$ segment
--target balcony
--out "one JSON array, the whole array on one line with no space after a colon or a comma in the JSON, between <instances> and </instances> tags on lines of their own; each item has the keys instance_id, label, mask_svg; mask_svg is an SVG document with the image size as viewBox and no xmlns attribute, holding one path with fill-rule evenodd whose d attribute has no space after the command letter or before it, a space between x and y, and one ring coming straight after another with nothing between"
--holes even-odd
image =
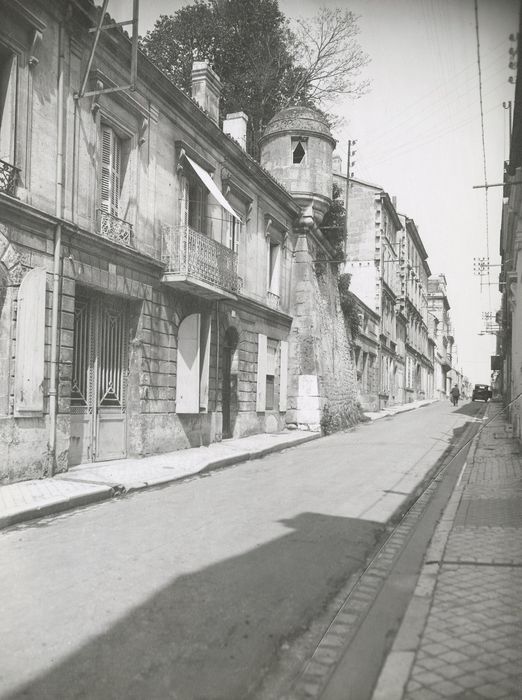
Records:
<instances>
[{"instance_id":1,"label":"balcony","mask_svg":"<svg viewBox=\"0 0 522 700\"><path fill-rule=\"evenodd\" d=\"M271 308L276 310L280 308L280 296L272 292L268 291L267 292L267 305Z\"/></svg>"},{"instance_id":2,"label":"balcony","mask_svg":"<svg viewBox=\"0 0 522 700\"><path fill-rule=\"evenodd\" d=\"M0 192L7 194L14 197L16 193L16 188L20 171L14 166L0 159Z\"/></svg>"},{"instance_id":3,"label":"balcony","mask_svg":"<svg viewBox=\"0 0 522 700\"><path fill-rule=\"evenodd\" d=\"M163 233L163 241L162 262L166 265L162 281L172 287L184 291L209 299L235 298L235 294L239 291L239 279L237 273L237 256L234 251L185 225L174 228L164 226Z\"/></svg>"},{"instance_id":4,"label":"balcony","mask_svg":"<svg viewBox=\"0 0 522 700\"><path fill-rule=\"evenodd\" d=\"M97 214L97 234L107 239L126 246L134 248L133 235L133 229L132 224L109 213L98 209Z\"/></svg>"}]
</instances>

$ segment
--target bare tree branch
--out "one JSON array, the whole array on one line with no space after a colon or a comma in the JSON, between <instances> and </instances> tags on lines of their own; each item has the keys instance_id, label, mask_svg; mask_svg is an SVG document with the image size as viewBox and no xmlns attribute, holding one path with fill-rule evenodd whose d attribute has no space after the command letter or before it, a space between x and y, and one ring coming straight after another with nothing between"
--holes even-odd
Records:
<instances>
[{"instance_id":1,"label":"bare tree branch","mask_svg":"<svg viewBox=\"0 0 522 700\"><path fill-rule=\"evenodd\" d=\"M332 103L341 95L359 96L367 90L368 82L359 80L360 73L370 60L362 50L356 39L359 32L358 19L351 11L322 7L311 20L300 19L295 20L293 28L295 61L300 70L299 77L296 81L292 92L287 99L287 104L300 98L318 104Z\"/></svg>"}]
</instances>

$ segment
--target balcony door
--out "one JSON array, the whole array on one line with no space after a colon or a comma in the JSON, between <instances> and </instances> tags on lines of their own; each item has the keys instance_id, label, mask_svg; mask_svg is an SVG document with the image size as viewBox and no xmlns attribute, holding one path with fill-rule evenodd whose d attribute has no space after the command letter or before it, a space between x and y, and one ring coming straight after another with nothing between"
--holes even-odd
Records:
<instances>
[{"instance_id":1,"label":"balcony door","mask_svg":"<svg viewBox=\"0 0 522 700\"><path fill-rule=\"evenodd\" d=\"M125 301L102 295L77 295L75 303L73 368L71 400L71 436L69 462L72 465L90 461L99 461L122 458L126 455L126 415L128 310Z\"/></svg>"}]
</instances>

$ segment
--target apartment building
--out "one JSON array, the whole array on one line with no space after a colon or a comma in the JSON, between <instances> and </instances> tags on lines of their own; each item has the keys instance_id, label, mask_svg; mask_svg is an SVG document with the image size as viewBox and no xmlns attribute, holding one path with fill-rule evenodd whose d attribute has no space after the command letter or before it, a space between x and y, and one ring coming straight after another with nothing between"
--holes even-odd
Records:
<instances>
[{"instance_id":1,"label":"apartment building","mask_svg":"<svg viewBox=\"0 0 522 700\"><path fill-rule=\"evenodd\" d=\"M415 401L433 396L434 384L434 367L433 363L435 340L428 333L428 280L431 274L427 260L428 256L414 220L404 215L399 215L402 225L399 238L401 292L400 305L407 319L407 335L405 347L405 388L406 402Z\"/></svg>"}]
</instances>

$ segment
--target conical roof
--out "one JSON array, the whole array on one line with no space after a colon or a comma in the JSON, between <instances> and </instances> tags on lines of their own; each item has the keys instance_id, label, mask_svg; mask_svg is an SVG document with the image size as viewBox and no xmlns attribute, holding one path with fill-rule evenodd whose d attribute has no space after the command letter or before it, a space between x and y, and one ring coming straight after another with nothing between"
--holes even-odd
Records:
<instances>
[{"instance_id":1,"label":"conical roof","mask_svg":"<svg viewBox=\"0 0 522 700\"><path fill-rule=\"evenodd\" d=\"M291 106L283 109L276 114L269 122L260 140L265 140L269 135L285 132L291 132L296 131L302 133L306 132L323 135L333 141L333 138L327 121L324 115L316 109L302 106Z\"/></svg>"}]
</instances>

